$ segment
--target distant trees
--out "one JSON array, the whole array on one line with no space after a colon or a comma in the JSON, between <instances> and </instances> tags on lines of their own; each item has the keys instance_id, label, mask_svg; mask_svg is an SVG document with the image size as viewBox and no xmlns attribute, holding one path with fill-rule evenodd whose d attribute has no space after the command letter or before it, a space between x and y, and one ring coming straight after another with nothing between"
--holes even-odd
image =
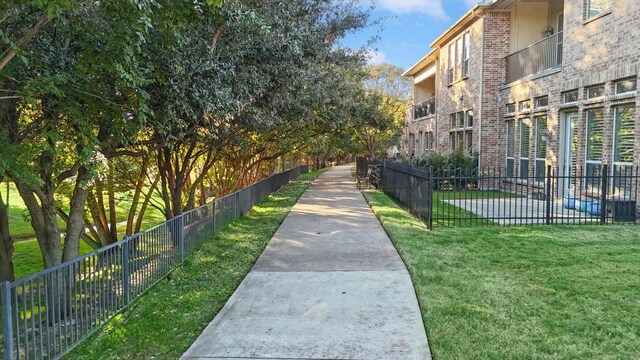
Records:
<instances>
[{"instance_id":1,"label":"distant trees","mask_svg":"<svg viewBox=\"0 0 640 360\"><path fill-rule=\"evenodd\" d=\"M140 230L140 220L148 207L156 206L169 218L267 175L288 155L306 152L315 139L330 135L343 136L364 124L363 116L378 118L374 110L386 102L363 88L364 52L341 48L337 42L347 34L367 26L368 12L357 7L355 1L295 0L207 0L179 3L166 0L117 0L96 2L59 0L46 2L23 0L0 6L0 177L13 181L26 205L46 268L77 257L81 239L96 247L117 241L116 192L131 192L132 202L125 221L126 235ZM6 206L0 194L0 280L13 279L11 260L13 249ZM58 216L67 224L62 232L58 226Z\"/></svg>"},{"instance_id":2,"label":"distant trees","mask_svg":"<svg viewBox=\"0 0 640 360\"><path fill-rule=\"evenodd\" d=\"M365 92L365 103L360 116L364 123L354 129L354 140L358 142L363 146L368 157L372 158L378 155L384 156L385 151L398 143L404 126L405 110L409 105L410 83L401 77L403 70L396 66L388 64L367 67L368 77L364 82Z\"/></svg>"}]
</instances>

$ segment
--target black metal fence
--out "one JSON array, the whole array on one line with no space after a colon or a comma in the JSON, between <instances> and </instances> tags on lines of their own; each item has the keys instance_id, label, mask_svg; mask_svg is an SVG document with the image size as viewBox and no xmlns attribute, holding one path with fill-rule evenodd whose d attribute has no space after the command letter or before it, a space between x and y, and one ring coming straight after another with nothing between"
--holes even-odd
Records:
<instances>
[{"instance_id":1,"label":"black metal fence","mask_svg":"<svg viewBox=\"0 0 640 360\"><path fill-rule=\"evenodd\" d=\"M2 351L4 360L57 358L67 352L125 308L134 300L178 266L205 241L247 212L256 204L300 174L308 172L308 166L300 166L259 181L246 188L215 200L215 201L184 213L152 228L73 260L13 282L0 282L0 294L2 306Z\"/></svg>"},{"instance_id":2,"label":"black metal fence","mask_svg":"<svg viewBox=\"0 0 640 360\"><path fill-rule=\"evenodd\" d=\"M401 165L386 161L383 170L383 189L409 208L411 212L419 216L430 227L439 226L516 225L552 224L587 224L636 223L639 209L637 200L640 181L640 169L630 166L619 166L597 165L584 168L553 169L549 166L525 175L515 176L496 169L485 168L481 171L466 172L456 169L442 169L437 171Z\"/></svg>"}]
</instances>

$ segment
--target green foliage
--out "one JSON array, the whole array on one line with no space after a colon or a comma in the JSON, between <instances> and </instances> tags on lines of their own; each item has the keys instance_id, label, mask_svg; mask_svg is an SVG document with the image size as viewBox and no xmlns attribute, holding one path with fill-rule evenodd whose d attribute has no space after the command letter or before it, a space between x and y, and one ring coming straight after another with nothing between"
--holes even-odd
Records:
<instances>
[{"instance_id":1,"label":"green foliage","mask_svg":"<svg viewBox=\"0 0 640 360\"><path fill-rule=\"evenodd\" d=\"M388 197L381 192L367 191L365 195L406 264L415 287L434 359L537 359L640 358L640 338L637 333L640 274L636 269L640 246L637 240L635 226L588 226L482 227L427 231L422 223L400 208Z\"/></svg>"}]
</instances>

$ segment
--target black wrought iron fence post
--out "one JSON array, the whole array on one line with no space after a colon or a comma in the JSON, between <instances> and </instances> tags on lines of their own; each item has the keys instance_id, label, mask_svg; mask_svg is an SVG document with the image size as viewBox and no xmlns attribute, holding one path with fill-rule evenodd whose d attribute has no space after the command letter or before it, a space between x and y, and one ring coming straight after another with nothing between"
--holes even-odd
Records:
<instances>
[{"instance_id":1,"label":"black wrought iron fence post","mask_svg":"<svg viewBox=\"0 0 640 360\"><path fill-rule=\"evenodd\" d=\"M429 167L428 184L427 189L428 195L427 193L428 223L428 229L431 230L433 229L433 190L434 186L433 181L433 167Z\"/></svg>"},{"instance_id":2,"label":"black wrought iron fence post","mask_svg":"<svg viewBox=\"0 0 640 360\"><path fill-rule=\"evenodd\" d=\"M132 238L128 237L123 240L122 247L122 277L123 291L124 303L128 306L130 302L130 273L131 275L130 266L130 247L131 239Z\"/></svg>"},{"instance_id":3,"label":"black wrought iron fence post","mask_svg":"<svg viewBox=\"0 0 640 360\"><path fill-rule=\"evenodd\" d=\"M13 349L12 316L11 293L11 282L5 281L0 284L1 307L2 305L3 333L4 360L13 360Z\"/></svg>"},{"instance_id":4,"label":"black wrought iron fence post","mask_svg":"<svg viewBox=\"0 0 640 360\"><path fill-rule=\"evenodd\" d=\"M546 207L545 211L546 215L546 223L547 225L551 224L552 197L552 188L551 165L548 165L546 169L546 178L545 182L546 194L545 200L546 202Z\"/></svg>"},{"instance_id":5,"label":"black wrought iron fence post","mask_svg":"<svg viewBox=\"0 0 640 360\"><path fill-rule=\"evenodd\" d=\"M606 207L607 195L608 183L609 165L605 163L602 167L601 180L601 184L602 186L600 196L600 224L603 225L606 223Z\"/></svg>"}]
</instances>

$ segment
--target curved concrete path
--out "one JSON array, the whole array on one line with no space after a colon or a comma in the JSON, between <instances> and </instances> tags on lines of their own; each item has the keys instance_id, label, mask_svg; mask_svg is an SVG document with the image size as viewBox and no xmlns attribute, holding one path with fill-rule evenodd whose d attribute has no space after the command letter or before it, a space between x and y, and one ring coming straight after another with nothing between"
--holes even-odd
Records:
<instances>
[{"instance_id":1,"label":"curved concrete path","mask_svg":"<svg viewBox=\"0 0 640 360\"><path fill-rule=\"evenodd\" d=\"M389 239L351 178L349 166L341 166L328 171L315 180L286 218L251 271L216 317L182 357L187 359L431 359L428 343L414 290L407 270Z\"/></svg>"}]
</instances>

